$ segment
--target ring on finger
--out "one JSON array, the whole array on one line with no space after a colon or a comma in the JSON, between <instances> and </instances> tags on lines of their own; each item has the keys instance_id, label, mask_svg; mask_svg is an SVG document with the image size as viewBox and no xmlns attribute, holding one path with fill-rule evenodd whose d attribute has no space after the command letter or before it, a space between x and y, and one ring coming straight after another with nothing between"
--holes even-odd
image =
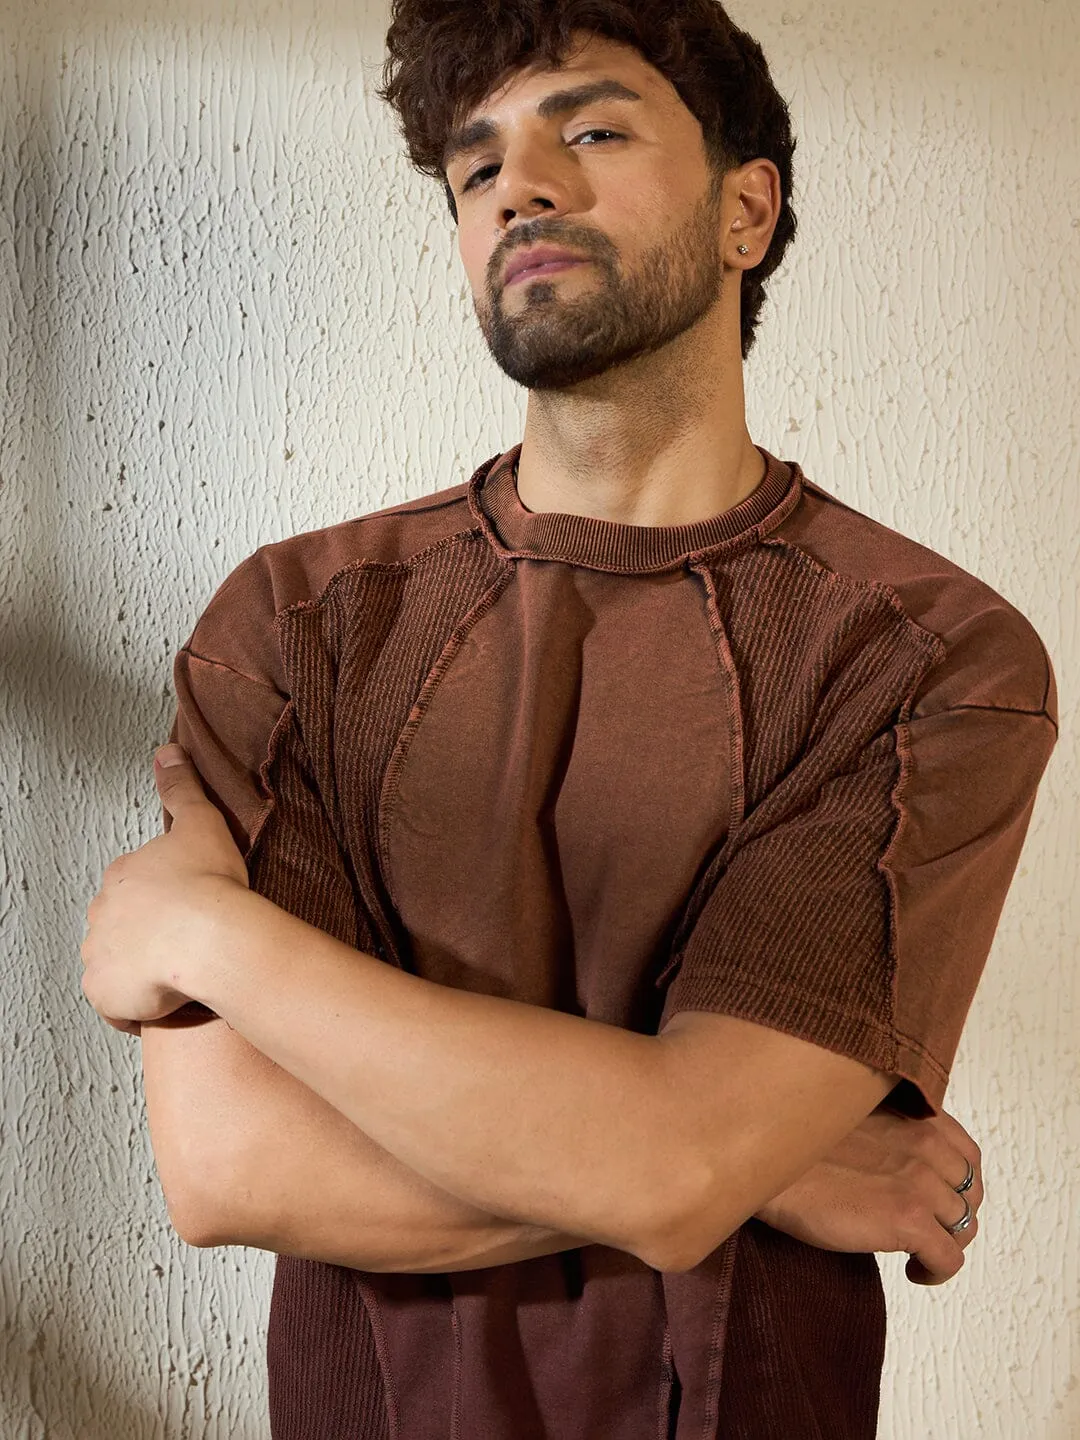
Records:
<instances>
[{"instance_id":1,"label":"ring on finger","mask_svg":"<svg viewBox=\"0 0 1080 1440\"><path fill-rule=\"evenodd\" d=\"M943 1227L950 1235L956 1235L967 1229L974 1219L974 1212L967 1200L966 1196L963 1197L965 1209L964 1215L956 1224L950 1225L944 1225Z\"/></svg>"},{"instance_id":2,"label":"ring on finger","mask_svg":"<svg viewBox=\"0 0 1080 1440\"><path fill-rule=\"evenodd\" d=\"M967 1173L964 1179L959 1186L953 1187L956 1193L962 1195L971 1188L974 1180L974 1169L970 1159L967 1162Z\"/></svg>"}]
</instances>

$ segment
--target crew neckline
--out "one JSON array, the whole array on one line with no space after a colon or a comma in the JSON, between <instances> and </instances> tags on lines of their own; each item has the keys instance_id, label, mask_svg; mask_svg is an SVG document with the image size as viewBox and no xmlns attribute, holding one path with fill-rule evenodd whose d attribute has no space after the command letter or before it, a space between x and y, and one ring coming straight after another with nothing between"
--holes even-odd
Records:
<instances>
[{"instance_id":1,"label":"crew neckline","mask_svg":"<svg viewBox=\"0 0 1080 1440\"><path fill-rule=\"evenodd\" d=\"M496 551L505 558L545 559L624 573L674 568L703 553L754 542L783 519L799 501L803 476L797 464L782 461L760 446L756 446L766 463L766 472L757 489L735 507L702 521L676 526L639 526L559 512L532 512L524 507L517 492L514 470L523 446L519 443L474 476L468 491L469 506Z\"/></svg>"}]
</instances>

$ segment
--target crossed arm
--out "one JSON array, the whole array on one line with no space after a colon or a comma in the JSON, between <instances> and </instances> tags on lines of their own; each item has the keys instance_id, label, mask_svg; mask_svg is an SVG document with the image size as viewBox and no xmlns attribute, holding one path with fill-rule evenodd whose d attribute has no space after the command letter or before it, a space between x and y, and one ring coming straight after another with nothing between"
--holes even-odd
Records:
<instances>
[{"instance_id":1,"label":"crossed arm","mask_svg":"<svg viewBox=\"0 0 1080 1440\"><path fill-rule=\"evenodd\" d=\"M962 1263L961 1242L945 1232L962 1206L953 1191L965 1168L963 1141L931 1129L901 1212L890 1215L884 1236L831 1234L820 1222L821 1162L839 1175L834 1153L887 1094L893 1078L773 1031L722 1016L683 1014L659 1037L646 1037L509 1001L449 991L379 965L246 891L239 857L190 767L180 767L162 793L177 819L172 833L110 869L85 948L84 991L104 1016L123 1016L122 1029L165 1019L192 997L209 1004L230 1023L146 1033L147 1098L162 1181L179 1227L201 1243L244 1243L375 1270L441 1270L497 1263L589 1243L615 1244L661 1269L690 1268L752 1213L832 1249L905 1249L920 1256L929 1279L947 1279ZM192 933L207 963L198 975L189 966ZM302 983L296 979L298 946L305 958Z\"/></svg>"},{"instance_id":2,"label":"crossed arm","mask_svg":"<svg viewBox=\"0 0 1080 1440\"><path fill-rule=\"evenodd\" d=\"M142 1058L151 1134L160 1177L174 1226L183 1239L196 1246L243 1245L373 1272L413 1273L446 1272L511 1263L577 1247L590 1241L539 1225L498 1217L439 1188L388 1153L319 1097L255 1049L220 1019L185 1025L177 1017L142 1026ZM757 1217L813 1245L860 1252L901 1249L912 1252L908 1273L914 1283L939 1284L957 1272L978 1223L953 1241L942 1230L934 1211L943 1206L960 1207L950 1188L970 1156L977 1176L968 1197L976 1210L983 1196L978 1148L958 1123L947 1115L918 1122L880 1108L823 1159L759 1211Z\"/></svg>"}]
</instances>

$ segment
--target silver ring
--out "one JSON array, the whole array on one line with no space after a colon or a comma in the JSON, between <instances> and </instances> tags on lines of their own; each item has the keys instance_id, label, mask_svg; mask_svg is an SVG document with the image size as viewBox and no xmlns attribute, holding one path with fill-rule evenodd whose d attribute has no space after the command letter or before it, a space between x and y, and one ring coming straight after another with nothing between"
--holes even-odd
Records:
<instances>
[{"instance_id":1,"label":"silver ring","mask_svg":"<svg viewBox=\"0 0 1080 1440\"><path fill-rule=\"evenodd\" d=\"M954 1225L945 1225L944 1227L949 1234L955 1235L963 1231L970 1226L974 1218L974 1213L965 1196L964 1198L965 1212L961 1220Z\"/></svg>"},{"instance_id":2,"label":"silver ring","mask_svg":"<svg viewBox=\"0 0 1080 1440\"><path fill-rule=\"evenodd\" d=\"M974 1169L969 1159L967 1162L967 1173L962 1183L958 1187L953 1187L956 1193L962 1195L971 1188L974 1178Z\"/></svg>"}]
</instances>

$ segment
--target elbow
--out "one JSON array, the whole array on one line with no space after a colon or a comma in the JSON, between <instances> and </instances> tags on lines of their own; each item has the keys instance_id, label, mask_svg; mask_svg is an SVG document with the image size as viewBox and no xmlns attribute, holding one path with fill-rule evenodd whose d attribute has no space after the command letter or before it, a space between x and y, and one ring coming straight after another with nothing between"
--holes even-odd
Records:
<instances>
[{"instance_id":1,"label":"elbow","mask_svg":"<svg viewBox=\"0 0 1080 1440\"><path fill-rule=\"evenodd\" d=\"M672 1226L668 1232L638 1254L652 1268L665 1273L687 1273L697 1268L733 1233L733 1229L721 1234L711 1233L707 1239L703 1239L700 1230L692 1232L684 1228Z\"/></svg>"},{"instance_id":2,"label":"elbow","mask_svg":"<svg viewBox=\"0 0 1080 1440\"><path fill-rule=\"evenodd\" d=\"M658 1207L654 1214L663 1214L660 1224L651 1227L645 1244L635 1252L651 1268L668 1273L687 1273L695 1269L738 1229L741 1217L731 1212L730 1204L718 1203L715 1177L710 1177L697 1192L693 1199L674 1209L669 1205L663 1213Z\"/></svg>"},{"instance_id":3,"label":"elbow","mask_svg":"<svg viewBox=\"0 0 1080 1440\"><path fill-rule=\"evenodd\" d=\"M228 1228L213 1207L193 1197L180 1198L166 1195L166 1207L170 1223L177 1236L187 1244L195 1248L210 1248L230 1243L227 1237Z\"/></svg>"},{"instance_id":4,"label":"elbow","mask_svg":"<svg viewBox=\"0 0 1080 1440\"><path fill-rule=\"evenodd\" d=\"M675 1227L671 1227L668 1231L637 1252L640 1258L653 1269L665 1273L687 1273L697 1267L711 1252L711 1248L704 1251L688 1242L687 1237Z\"/></svg>"},{"instance_id":5,"label":"elbow","mask_svg":"<svg viewBox=\"0 0 1080 1440\"><path fill-rule=\"evenodd\" d=\"M222 1184L215 1188L209 1176L204 1176L204 1183L196 1186L189 1177L179 1183L174 1175L167 1180L162 1176L162 1190L170 1224L181 1240L194 1248L209 1248L243 1242L236 1238L241 1232L238 1193L233 1187Z\"/></svg>"}]
</instances>

